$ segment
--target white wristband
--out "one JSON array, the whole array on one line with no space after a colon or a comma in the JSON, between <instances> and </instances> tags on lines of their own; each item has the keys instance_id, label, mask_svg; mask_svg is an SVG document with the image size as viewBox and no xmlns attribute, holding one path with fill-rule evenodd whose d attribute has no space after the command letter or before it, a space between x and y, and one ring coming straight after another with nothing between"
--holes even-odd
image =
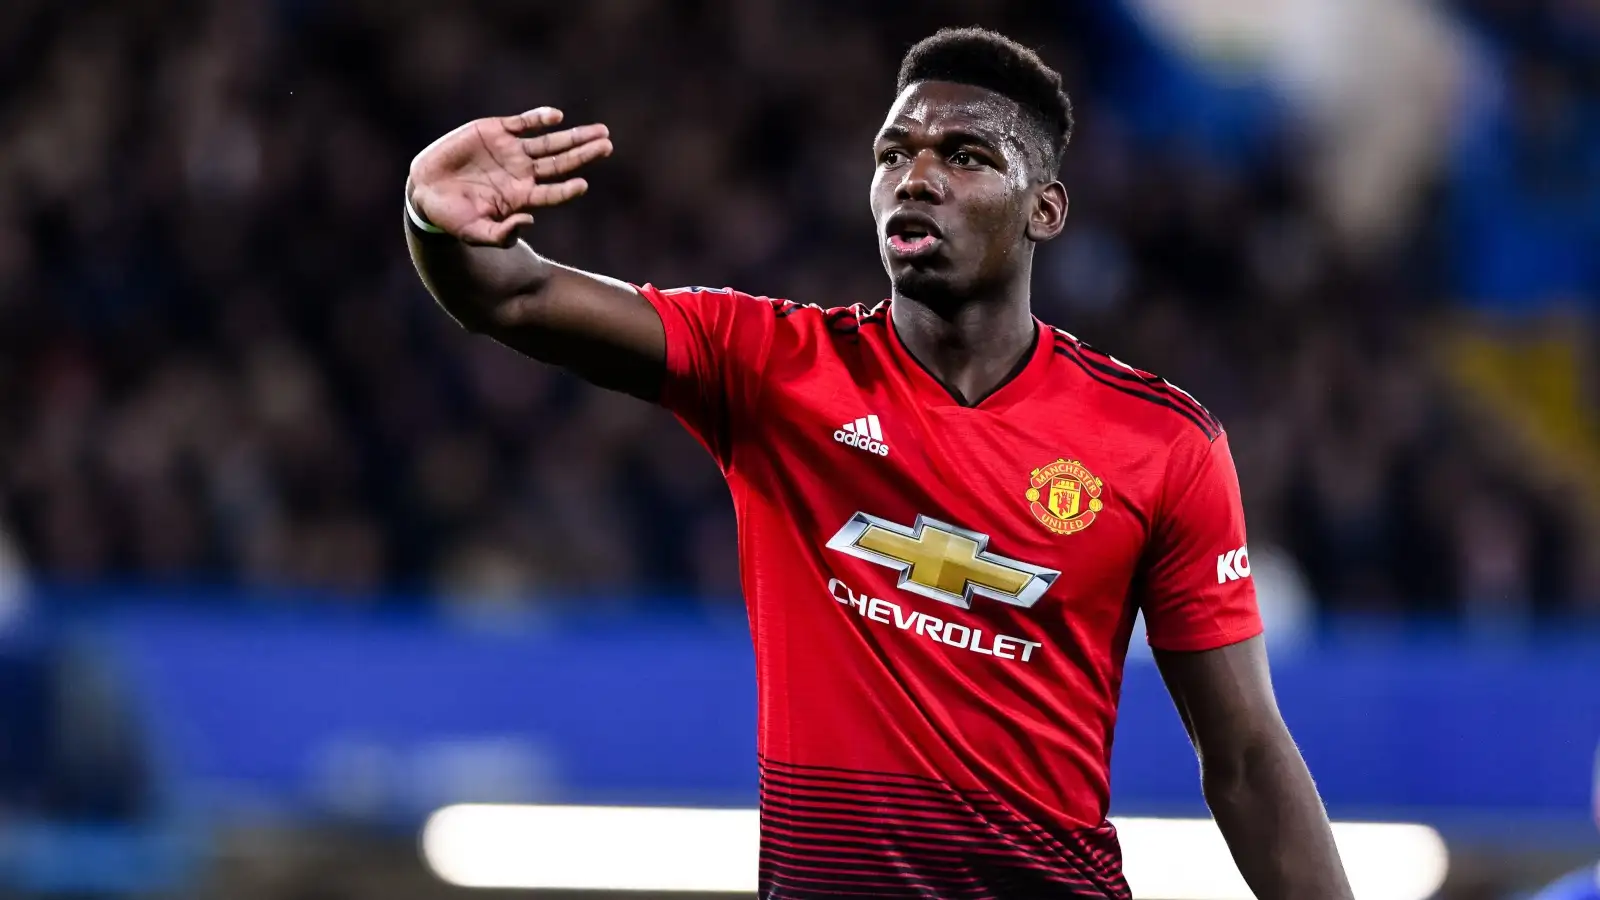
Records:
<instances>
[{"instance_id":1,"label":"white wristband","mask_svg":"<svg viewBox=\"0 0 1600 900\"><path fill-rule=\"evenodd\" d=\"M421 216L414 207L407 191L405 198L405 210L410 220L416 227L424 232L432 234L444 234L444 230L434 225Z\"/></svg>"}]
</instances>

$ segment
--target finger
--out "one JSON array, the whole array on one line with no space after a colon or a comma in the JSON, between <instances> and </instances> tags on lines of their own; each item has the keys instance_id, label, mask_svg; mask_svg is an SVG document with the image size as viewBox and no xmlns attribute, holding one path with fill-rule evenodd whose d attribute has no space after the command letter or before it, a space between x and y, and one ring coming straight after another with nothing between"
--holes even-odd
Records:
<instances>
[{"instance_id":1,"label":"finger","mask_svg":"<svg viewBox=\"0 0 1600 900\"><path fill-rule=\"evenodd\" d=\"M535 177L541 180L568 173L596 159L609 156L613 148L609 139L599 139L576 147L554 156L541 157L533 160L533 169Z\"/></svg>"},{"instance_id":2,"label":"finger","mask_svg":"<svg viewBox=\"0 0 1600 900\"><path fill-rule=\"evenodd\" d=\"M529 206L537 207L558 205L580 196L587 191L588 185L586 179L575 178L552 184L543 184L535 186L531 193Z\"/></svg>"},{"instance_id":3,"label":"finger","mask_svg":"<svg viewBox=\"0 0 1600 900\"><path fill-rule=\"evenodd\" d=\"M509 132L520 133L554 126L562 121L564 114L561 110L551 107L539 107L517 115L502 117L501 123Z\"/></svg>"},{"instance_id":4,"label":"finger","mask_svg":"<svg viewBox=\"0 0 1600 900\"><path fill-rule=\"evenodd\" d=\"M609 129L604 124L592 124L524 139L521 143L524 151L528 156L536 158L553 155L567 150L577 145L609 136Z\"/></svg>"}]
</instances>

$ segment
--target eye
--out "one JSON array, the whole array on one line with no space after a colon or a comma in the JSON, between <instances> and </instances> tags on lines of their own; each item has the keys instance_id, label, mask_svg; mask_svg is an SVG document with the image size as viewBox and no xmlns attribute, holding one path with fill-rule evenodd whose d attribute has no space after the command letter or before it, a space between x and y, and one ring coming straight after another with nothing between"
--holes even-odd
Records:
<instances>
[{"instance_id":1,"label":"eye","mask_svg":"<svg viewBox=\"0 0 1600 900\"><path fill-rule=\"evenodd\" d=\"M951 160L956 166L966 167L978 164L981 161L969 151L965 150L958 150L951 156Z\"/></svg>"},{"instance_id":2,"label":"eye","mask_svg":"<svg viewBox=\"0 0 1600 900\"><path fill-rule=\"evenodd\" d=\"M902 150L891 148L882 152L879 157L879 161L880 165L894 165L901 161L906 157Z\"/></svg>"}]
</instances>

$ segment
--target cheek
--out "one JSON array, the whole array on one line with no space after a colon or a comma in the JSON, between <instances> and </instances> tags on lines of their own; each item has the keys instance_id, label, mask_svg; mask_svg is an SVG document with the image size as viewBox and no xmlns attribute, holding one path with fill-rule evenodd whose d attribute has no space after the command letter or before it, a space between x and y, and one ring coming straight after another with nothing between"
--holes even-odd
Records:
<instances>
[{"instance_id":1,"label":"cheek","mask_svg":"<svg viewBox=\"0 0 1600 900\"><path fill-rule=\"evenodd\" d=\"M869 203L874 214L875 218L885 206L886 193L891 190L886 185L885 170L879 167L875 169L869 185Z\"/></svg>"},{"instance_id":2,"label":"cheek","mask_svg":"<svg viewBox=\"0 0 1600 900\"><path fill-rule=\"evenodd\" d=\"M972 206L968 220L985 238L990 257L1002 257L1009 254L1013 245L1026 226L1026 216L1009 196L994 196Z\"/></svg>"}]
</instances>

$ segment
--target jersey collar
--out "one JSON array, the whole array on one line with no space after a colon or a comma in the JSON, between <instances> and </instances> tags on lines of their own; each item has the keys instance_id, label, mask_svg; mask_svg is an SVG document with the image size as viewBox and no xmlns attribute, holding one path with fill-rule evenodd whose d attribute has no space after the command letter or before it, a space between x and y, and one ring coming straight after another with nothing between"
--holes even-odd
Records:
<instances>
[{"instance_id":1,"label":"jersey collar","mask_svg":"<svg viewBox=\"0 0 1600 900\"><path fill-rule=\"evenodd\" d=\"M1029 395L1045 376L1053 355L1048 325L1033 317L1036 333L1033 348L1019 360L1015 368L1002 379L996 387L970 405L962 403L953 392L914 357L900 337L891 313L888 317L888 329L891 333L891 351L914 391L927 405L974 409L994 412L1012 406Z\"/></svg>"}]
</instances>

